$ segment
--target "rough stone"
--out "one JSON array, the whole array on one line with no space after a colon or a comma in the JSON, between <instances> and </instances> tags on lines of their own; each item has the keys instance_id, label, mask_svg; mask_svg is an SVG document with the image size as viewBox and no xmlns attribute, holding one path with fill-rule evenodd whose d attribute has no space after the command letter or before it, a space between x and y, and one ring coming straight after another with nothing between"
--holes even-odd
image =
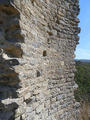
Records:
<instances>
[{"instance_id":1,"label":"rough stone","mask_svg":"<svg viewBox=\"0 0 90 120\"><path fill-rule=\"evenodd\" d=\"M79 40L78 33L80 32L80 28L78 27L79 19L76 17L79 13L79 0L0 0L0 120L79 120L79 104L76 103L74 96L74 91L77 87L74 81L75 64L74 59L74 51Z\"/></svg>"}]
</instances>

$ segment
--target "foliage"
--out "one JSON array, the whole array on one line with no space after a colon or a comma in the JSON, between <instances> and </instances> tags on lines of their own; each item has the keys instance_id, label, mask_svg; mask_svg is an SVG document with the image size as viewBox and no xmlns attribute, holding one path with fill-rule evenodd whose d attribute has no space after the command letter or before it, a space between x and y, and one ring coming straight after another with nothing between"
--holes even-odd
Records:
<instances>
[{"instance_id":1,"label":"foliage","mask_svg":"<svg viewBox=\"0 0 90 120\"><path fill-rule=\"evenodd\" d=\"M76 67L77 71L75 75L75 80L79 87L77 90L76 92L75 90L75 96L77 101L82 101L80 100L89 101L90 103L90 63L83 62L77 61L76 63Z\"/></svg>"}]
</instances>

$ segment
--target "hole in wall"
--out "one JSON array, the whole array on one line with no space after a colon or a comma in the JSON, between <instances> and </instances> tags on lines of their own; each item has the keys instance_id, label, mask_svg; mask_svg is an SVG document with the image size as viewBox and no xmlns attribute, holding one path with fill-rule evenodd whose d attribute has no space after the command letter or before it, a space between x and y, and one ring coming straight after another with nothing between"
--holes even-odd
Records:
<instances>
[{"instance_id":1,"label":"hole in wall","mask_svg":"<svg viewBox=\"0 0 90 120\"><path fill-rule=\"evenodd\" d=\"M31 0L32 5L34 5L35 0Z\"/></svg>"},{"instance_id":2,"label":"hole in wall","mask_svg":"<svg viewBox=\"0 0 90 120\"><path fill-rule=\"evenodd\" d=\"M41 74L37 69L37 77L40 77L41 75Z\"/></svg>"},{"instance_id":3,"label":"hole in wall","mask_svg":"<svg viewBox=\"0 0 90 120\"><path fill-rule=\"evenodd\" d=\"M47 56L47 53L45 49L43 52L43 55L44 57Z\"/></svg>"}]
</instances>

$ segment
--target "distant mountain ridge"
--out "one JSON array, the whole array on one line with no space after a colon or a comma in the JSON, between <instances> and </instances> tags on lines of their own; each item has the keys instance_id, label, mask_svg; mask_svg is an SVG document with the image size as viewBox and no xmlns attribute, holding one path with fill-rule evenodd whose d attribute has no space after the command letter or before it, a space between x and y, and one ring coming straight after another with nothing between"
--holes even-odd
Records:
<instances>
[{"instance_id":1,"label":"distant mountain ridge","mask_svg":"<svg viewBox=\"0 0 90 120\"><path fill-rule=\"evenodd\" d=\"M86 62L86 63L90 63L90 60L86 59L75 59L75 61Z\"/></svg>"}]
</instances>

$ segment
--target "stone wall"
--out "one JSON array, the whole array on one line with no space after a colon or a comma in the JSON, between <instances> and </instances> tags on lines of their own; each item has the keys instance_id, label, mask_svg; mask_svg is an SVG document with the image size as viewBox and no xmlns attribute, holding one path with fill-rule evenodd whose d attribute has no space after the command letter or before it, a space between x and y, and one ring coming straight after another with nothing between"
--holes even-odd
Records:
<instances>
[{"instance_id":1,"label":"stone wall","mask_svg":"<svg viewBox=\"0 0 90 120\"><path fill-rule=\"evenodd\" d=\"M78 28L79 18L78 20L77 16L79 12L79 7L78 0L0 0L0 120L79 120L79 104L75 100L74 95L74 91L77 86L74 81L75 64L74 59L74 51L79 40L78 33L80 32L80 28Z\"/></svg>"}]
</instances>

